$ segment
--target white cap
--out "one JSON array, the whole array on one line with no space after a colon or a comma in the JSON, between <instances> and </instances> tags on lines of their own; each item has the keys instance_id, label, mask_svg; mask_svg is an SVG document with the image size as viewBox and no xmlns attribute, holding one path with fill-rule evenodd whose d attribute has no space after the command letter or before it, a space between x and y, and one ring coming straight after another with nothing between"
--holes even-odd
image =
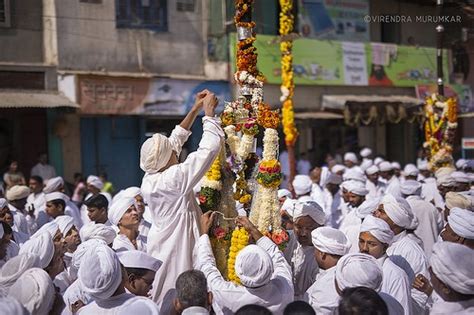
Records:
<instances>
[{"instance_id":1,"label":"white cap","mask_svg":"<svg viewBox=\"0 0 474 315\"><path fill-rule=\"evenodd\" d=\"M320 225L324 225L326 221L326 216L324 211L318 203L313 201L306 201L304 202L298 202L295 207L294 216L293 215L294 219L295 220L300 217L306 216L310 216L314 221Z\"/></svg>"},{"instance_id":2,"label":"white cap","mask_svg":"<svg viewBox=\"0 0 474 315\"><path fill-rule=\"evenodd\" d=\"M400 185L401 193L407 196L414 195L420 195L421 193L422 188L422 184L419 182L415 180L406 180Z\"/></svg>"},{"instance_id":3,"label":"white cap","mask_svg":"<svg viewBox=\"0 0 474 315\"><path fill-rule=\"evenodd\" d=\"M346 169L346 167L342 165L338 164L334 165L331 169L332 174L333 173L337 173L343 171L347 170Z\"/></svg>"},{"instance_id":4,"label":"white cap","mask_svg":"<svg viewBox=\"0 0 474 315\"><path fill-rule=\"evenodd\" d=\"M405 176L418 176L419 172L417 168L414 164L409 164L405 165L403 172Z\"/></svg>"},{"instance_id":5,"label":"white cap","mask_svg":"<svg viewBox=\"0 0 474 315\"><path fill-rule=\"evenodd\" d=\"M367 175L372 175L379 172L379 168L375 165L372 165L372 166L366 169L366 171L365 171Z\"/></svg>"},{"instance_id":6,"label":"white cap","mask_svg":"<svg viewBox=\"0 0 474 315\"><path fill-rule=\"evenodd\" d=\"M393 166L390 162L384 161L380 163L379 168L381 172L391 171L393 170Z\"/></svg>"},{"instance_id":7,"label":"white cap","mask_svg":"<svg viewBox=\"0 0 474 315\"><path fill-rule=\"evenodd\" d=\"M359 163L358 162L358 160L356 154L352 152L347 152L344 156L344 161L350 161L354 163L355 164Z\"/></svg>"},{"instance_id":8,"label":"white cap","mask_svg":"<svg viewBox=\"0 0 474 315\"><path fill-rule=\"evenodd\" d=\"M391 164L393 169L395 169L400 170L401 168L401 167L399 163L395 161L396 162L392 162Z\"/></svg>"},{"instance_id":9,"label":"white cap","mask_svg":"<svg viewBox=\"0 0 474 315\"><path fill-rule=\"evenodd\" d=\"M278 198L282 198L284 197L291 198L292 196L291 192L289 190L285 189L279 189L277 195L278 193Z\"/></svg>"},{"instance_id":10,"label":"white cap","mask_svg":"<svg viewBox=\"0 0 474 315\"><path fill-rule=\"evenodd\" d=\"M451 173L451 177L453 178L456 183L470 183L470 179L468 175L466 173L459 171L455 171Z\"/></svg>"},{"instance_id":11,"label":"white cap","mask_svg":"<svg viewBox=\"0 0 474 315\"><path fill-rule=\"evenodd\" d=\"M384 159L380 157L376 157L374 160L374 164L377 166L384 161Z\"/></svg>"},{"instance_id":12,"label":"white cap","mask_svg":"<svg viewBox=\"0 0 474 315\"><path fill-rule=\"evenodd\" d=\"M46 202L52 201L55 200L62 200L65 202L67 202L69 199L69 197L63 193L59 192L53 192L51 193L45 194L45 198Z\"/></svg>"},{"instance_id":13,"label":"white cap","mask_svg":"<svg viewBox=\"0 0 474 315\"><path fill-rule=\"evenodd\" d=\"M117 252L117 256L124 267L129 268L136 268L145 269L157 272L160 267L163 263L161 261L141 251L135 250L125 251Z\"/></svg>"},{"instance_id":14,"label":"white cap","mask_svg":"<svg viewBox=\"0 0 474 315\"><path fill-rule=\"evenodd\" d=\"M365 158L369 157L372 153L372 150L369 148L364 148L360 151L360 155L364 158Z\"/></svg>"},{"instance_id":15,"label":"white cap","mask_svg":"<svg viewBox=\"0 0 474 315\"><path fill-rule=\"evenodd\" d=\"M312 182L311 178L307 175L296 175L293 181L293 186L296 194L299 195L304 195L310 192L311 192L313 182Z\"/></svg>"}]
</instances>

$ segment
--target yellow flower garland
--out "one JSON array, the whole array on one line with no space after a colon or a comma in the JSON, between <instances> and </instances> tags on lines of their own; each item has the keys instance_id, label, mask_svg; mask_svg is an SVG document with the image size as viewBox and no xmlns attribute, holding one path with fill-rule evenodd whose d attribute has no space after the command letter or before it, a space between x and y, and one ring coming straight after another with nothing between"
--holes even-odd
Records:
<instances>
[{"instance_id":1,"label":"yellow flower garland","mask_svg":"<svg viewBox=\"0 0 474 315\"><path fill-rule=\"evenodd\" d=\"M236 227L232 233L231 244L229 252L229 256L227 264L228 270L228 274L227 276L228 280L240 285L240 280L235 272L235 260L239 251L243 249L244 247L248 245L249 239L249 235L247 231L243 228Z\"/></svg>"},{"instance_id":2,"label":"yellow flower garland","mask_svg":"<svg viewBox=\"0 0 474 315\"><path fill-rule=\"evenodd\" d=\"M285 142L287 146L294 146L298 135L294 120L294 111L292 98L294 89L293 71L292 62L293 62L292 49L293 44L290 38L289 40L284 40L280 43L281 59L281 69L282 83L281 87L283 95L282 94L281 101L283 102L282 111L282 120L283 130L285 137ZM293 0L280 0L281 11L280 14L280 35L283 36L290 34L293 30L294 22L294 17L292 13L293 4Z\"/></svg>"},{"instance_id":3,"label":"yellow flower garland","mask_svg":"<svg viewBox=\"0 0 474 315\"><path fill-rule=\"evenodd\" d=\"M220 172L221 167L221 163L219 155L218 155L214 161L210 168L206 173L205 175L207 178L207 179L215 181L220 181L221 177L221 170Z\"/></svg>"}]
</instances>

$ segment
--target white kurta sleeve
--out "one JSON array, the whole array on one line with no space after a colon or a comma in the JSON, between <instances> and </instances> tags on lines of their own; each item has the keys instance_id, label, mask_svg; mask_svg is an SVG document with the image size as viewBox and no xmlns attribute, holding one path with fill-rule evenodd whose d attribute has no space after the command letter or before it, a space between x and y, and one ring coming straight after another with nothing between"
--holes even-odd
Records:
<instances>
[{"instance_id":1,"label":"white kurta sleeve","mask_svg":"<svg viewBox=\"0 0 474 315\"><path fill-rule=\"evenodd\" d=\"M197 150L189 155L184 162L168 169L163 174L170 179L169 184L175 187L173 188L179 191L183 194L193 189L199 182L205 174L220 151L221 145L224 135L219 119L205 116L207 117L203 117L203 135Z\"/></svg>"},{"instance_id":2,"label":"white kurta sleeve","mask_svg":"<svg viewBox=\"0 0 474 315\"><path fill-rule=\"evenodd\" d=\"M174 151L175 151L179 154L181 151L182 147L188 139L192 132L183 128L179 125L176 125L169 138L168 139Z\"/></svg>"},{"instance_id":3,"label":"white kurta sleeve","mask_svg":"<svg viewBox=\"0 0 474 315\"><path fill-rule=\"evenodd\" d=\"M271 257L273 262L274 268L273 279L277 276L282 277L286 280L293 290L292 276L291 271L291 267L285 259L282 252L278 248L273 241L271 241L268 237L264 236L259 239L256 243L259 246L269 253Z\"/></svg>"},{"instance_id":4,"label":"white kurta sleeve","mask_svg":"<svg viewBox=\"0 0 474 315\"><path fill-rule=\"evenodd\" d=\"M236 288L237 286L231 282L226 281L222 276L219 270L217 269L214 255L213 254L208 234L203 234L199 239L197 245L197 259L194 264L194 268L199 270L203 272L206 277L209 289L214 291L215 290L231 290Z\"/></svg>"}]
</instances>

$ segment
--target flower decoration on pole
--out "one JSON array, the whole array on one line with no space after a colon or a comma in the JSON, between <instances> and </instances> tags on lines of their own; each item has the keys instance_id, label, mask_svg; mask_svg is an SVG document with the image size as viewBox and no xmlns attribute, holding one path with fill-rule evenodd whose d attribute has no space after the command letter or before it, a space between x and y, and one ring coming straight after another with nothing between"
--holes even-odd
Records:
<instances>
[{"instance_id":1,"label":"flower decoration on pole","mask_svg":"<svg viewBox=\"0 0 474 315\"><path fill-rule=\"evenodd\" d=\"M249 239L249 235L247 231L243 228L236 227L232 233L231 244L229 252L229 256L227 264L228 268L227 276L228 280L233 282L237 284L241 284L239 278L235 272L235 260L238 254L244 247L248 245Z\"/></svg>"},{"instance_id":2,"label":"flower decoration on pole","mask_svg":"<svg viewBox=\"0 0 474 315\"><path fill-rule=\"evenodd\" d=\"M281 60L281 71L282 83L280 88L282 93L280 100L282 103L282 120L283 130L285 137L285 143L288 153L290 169L290 176L289 181L291 182L296 174L296 165L294 147L298 136L298 132L295 124L294 117L293 97L294 91L293 66L293 57L292 52L293 42L291 34L293 32L294 24L294 17L292 13L293 7L293 0L279 0L281 9L280 14L280 25L279 30L281 38L280 44Z\"/></svg>"},{"instance_id":3,"label":"flower decoration on pole","mask_svg":"<svg viewBox=\"0 0 474 315\"><path fill-rule=\"evenodd\" d=\"M452 153L455 134L457 127L457 102L455 98L445 98L437 94L434 94L427 98L425 104L425 120L424 124L425 138L424 148L427 150L429 161L429 166L430 170L435 171L440 167L451 166L453 165Z\"/></svg>"}]
</instances>

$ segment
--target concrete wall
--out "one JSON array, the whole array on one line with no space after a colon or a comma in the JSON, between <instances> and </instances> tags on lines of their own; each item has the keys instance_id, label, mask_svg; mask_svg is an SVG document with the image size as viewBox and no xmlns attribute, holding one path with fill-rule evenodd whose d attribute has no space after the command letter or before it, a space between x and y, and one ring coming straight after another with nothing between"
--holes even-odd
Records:
<instances>
[{"instance_id":1,"label":"concrete wall","mask_svg":"<svg viewBox=\"0 0 474 315\"><path fill-rule=\"evenodd\" d=\"M116 27L115 14L115 1L105 0L100 4L81 3L77 0L56 0L57 15L64 18L59 18L57 22L59 31L58 36L59 68L65 70L94 70L128 72L147 72L165 75L170 73L185 75L202 76L204 72L203 60L204 56L205 40L203 34L202 1L196 1L195 12L177 12L176 7L176 0L168 0L168 32L158 32L142 29L125 29Z\"/></svg>"},{"instance_id":2,"label":"concrete wall","mask_svg":"<svg viewBox=\"0 0 474 315\"><path fill-rule=\"evenodd\" d=\"M31 63L39 63L43 61L43 38L42 15L42 1L38 0L15 0L10 2L11 14L11 27L8 28L0 27L0 62Z\"/></svg>"}]
</instances>

